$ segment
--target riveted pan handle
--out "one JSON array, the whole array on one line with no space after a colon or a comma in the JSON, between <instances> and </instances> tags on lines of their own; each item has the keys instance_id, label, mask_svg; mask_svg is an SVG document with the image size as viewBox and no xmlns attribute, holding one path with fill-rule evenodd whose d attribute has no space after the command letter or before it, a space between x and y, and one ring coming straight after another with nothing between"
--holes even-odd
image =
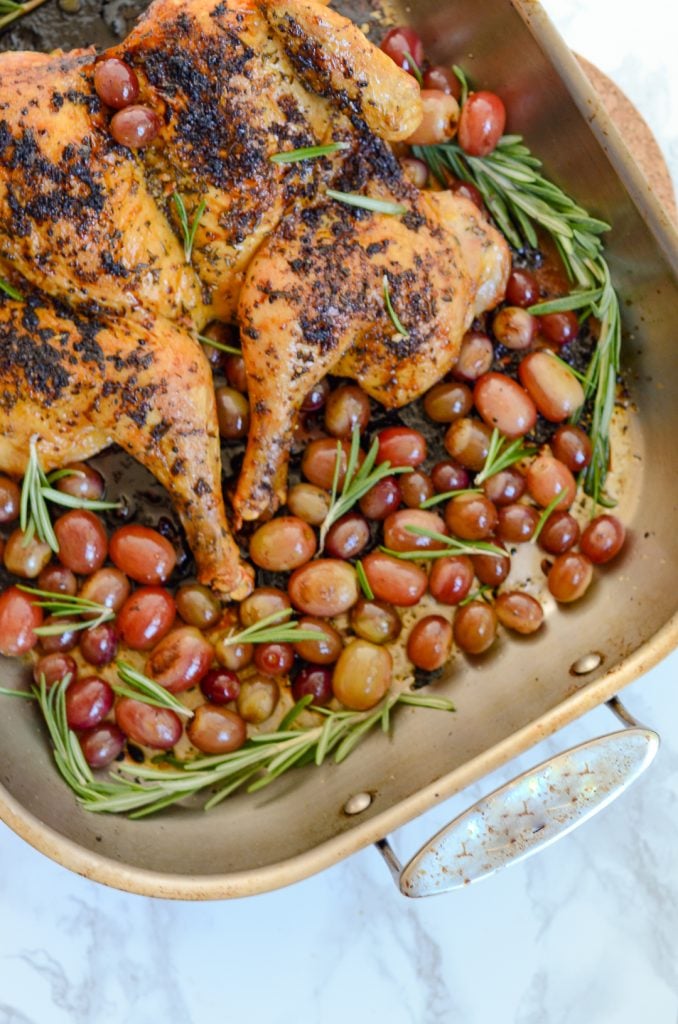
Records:
<instances>
[{"instance_id":1,"label":"riveted pan handle","mask_svg":"<svg viewBox=\"0 0 678 1024\"><path fill-rule=\"evenodd\" d=\"M403 894L410 897L428 896L452 890L488 876L501 868L521 861L560 839L588 820L623 793L651 764L659 748L659 736L653 731L639 725L617 699L613 698L607 705L628 727L624 730L596 738L572 748L529 770L482 799L434 836L402 867L386 838L377 844Z\"/></svg>"}]
</instances>

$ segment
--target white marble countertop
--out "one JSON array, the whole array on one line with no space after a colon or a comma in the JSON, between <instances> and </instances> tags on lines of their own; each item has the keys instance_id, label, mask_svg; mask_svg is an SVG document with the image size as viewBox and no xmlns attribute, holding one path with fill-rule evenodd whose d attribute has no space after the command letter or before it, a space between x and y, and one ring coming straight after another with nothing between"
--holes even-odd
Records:
<instances>
[{"instance_id":1,"label":"white marble countertop","mask_svg":"<svg viewBox=\"0 0 678 1024\"><path fill-rule=\"evenodd\" d=\"M0 824L0 1024L138 1024L152 1018L185 1023L240 1020L285 1024L295 1019L320 1024L375 1021L393 1024L491 1024L675 1024L678 1014L678 707L674 694L678 662L677 653L624 692L624 701L640 720L659 729L664 742L654 767L619 801L574 835L532 859L467 890L420 902L404 900L397 892L379 856L372 848L293 888L247 900L210 904L177 904L118 893L78 877L45 859ZM674 30L668 31L665 0L549 0L545 5L570 46L609 74L644 113L668 158L678 184L678 66ZM551 752L614 728L610 713L601 707L526 756L401 830L392 841L404 858L475 798Z\"/></svg>"}]
</instances>

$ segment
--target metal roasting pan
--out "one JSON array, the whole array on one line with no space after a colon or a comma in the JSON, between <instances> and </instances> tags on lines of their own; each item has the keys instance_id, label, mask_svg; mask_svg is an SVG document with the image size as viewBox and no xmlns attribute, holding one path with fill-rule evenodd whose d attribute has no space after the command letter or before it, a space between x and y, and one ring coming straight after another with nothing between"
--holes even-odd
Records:
<instances>
[{"instance_id":1,"label":"metal roasting pan","mask_svg":"<svg viewBox=\"0 0 678 1024\"><path fill-rule=\"evenodd\" d=\"M586 78L538 5L528 0L421 0L409 7L394 5L385 16L412 24L422 35L431 59L464 64L476 87L496 89L507 102L510 130L524 135L550 175L596 215L612 223L607 252L622 302L626 336L624 362L630 398L627 439L630 467L619 512L631 528L626 552L602 573L583 602L554 613L539 636L521 641L502 638L488 655L473 661L457 659L441 689L459 708L454 715L404 707L397 712L393 737L375 733L342 765L297 771L257 794L232 797L209 814L180 808L140 822L82 812L58 775L35 712L20 701L3 701L0 722L0 817L30 844L74 871L117 888L154 896L191 899L240 897L288 885L325 868L377 840L405 894L423 895L465 882L558 837L608 801L650 762L658 742L655 733L635 727L569 753L498 792L430 843L403 875L384 836L614 695L669 653L678 641L675 569L678 562L676 439L678 435L678 377L675 354L675 316L678 309L678 237L624 147ZM0 48L66 49L91 43L103 47L125 33L144 4L117 0L101 4L86 0L79 14L68 16L52 1L0 39ZM380 37L385 12L373 4L352 0L342 8ZM471 834L479 836L472 868L457 870L459 842L468 854ZM3 683L10 684L24 669L17 662L2 664ZM620 704L612 709L633 726ZM577 662L589 672L573 674Z\"/></svg>"}]
</instances>

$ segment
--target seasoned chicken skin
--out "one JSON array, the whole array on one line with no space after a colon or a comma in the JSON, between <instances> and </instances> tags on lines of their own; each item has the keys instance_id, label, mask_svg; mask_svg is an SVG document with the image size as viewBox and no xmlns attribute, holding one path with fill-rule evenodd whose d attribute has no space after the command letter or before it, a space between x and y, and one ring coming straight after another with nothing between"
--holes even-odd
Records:
<instances>
[{"instance_id":1,"label":"seasoned chicken skin","mask_svg":"<svg viewBox=\"0 0 678 1024\"><path fill-rule=\"evenodd\" d=\"M203 581L228 596L242 597L252 585L229 530L224 504L213 386L196 334L215 319L240 325L253 423L234 502L237 520L271 513L285 498L286 464L298 410L308 389L328 372L355 378L377 401L394 408L413 400L451 368L472 318L502 299L510 264L504 240L467 201L445 193L420 193L407 182L388 143L406 139L422 119L418 87L348 21L316 0L157 0L125 42L109 52L135 67L142 88L140 101L160 114L162 129L154 144L134 152L115 143L93 84L95 53L0 53L0 275L21 294L23 302L0 294L0 471L22 474L34 435L46 469L94 454L114 441L141 461L167 489L184 524ZM319 160L279 164L270 158L280 152L337 141L343 149ZM203 201L190 262L186 260L174 194L182 197L190 222ZM393 205L390 214L350 207L327 190L379 198ZM384 281L407 336L397 332L385 306Z\"/></svg>"}]
</instances>

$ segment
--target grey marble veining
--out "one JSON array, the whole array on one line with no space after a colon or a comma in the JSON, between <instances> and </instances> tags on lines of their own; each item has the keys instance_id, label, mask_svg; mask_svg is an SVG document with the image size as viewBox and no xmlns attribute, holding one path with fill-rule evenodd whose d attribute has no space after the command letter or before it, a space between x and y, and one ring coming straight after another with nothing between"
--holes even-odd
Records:
<instances>
[{"instance_id":1,"label":"grey marble veining","mask_svg":"<svg viewBox=\"0 0 678 1024\"><path fill-rule=\"evenodd\" d=\"M240 1021L268 1024L364 1024L375 1021L401 1024L676 1024L678 1017L678 769L678 653L624 692L624 700L636 716L662 733L662 747L653 768L625 796L580 831L532 859L464 891L415 903L400 897L376 851L368 850L290 889L246 900L215 904L176 904L114 892L53 865L0 825L0 1024L141 1024L152 1019L187 1024ZM641 9L627 0L548 0L546 7L572 47L611 75L642 111L658 137L678 184L678 68L675 58L675 31L667 31L665 0L645 0ZM405 860L433 833L482 794L551 753L617 726L602 707L502 770L397 832L391 841Z\"/></svg>"}]
</instances>

